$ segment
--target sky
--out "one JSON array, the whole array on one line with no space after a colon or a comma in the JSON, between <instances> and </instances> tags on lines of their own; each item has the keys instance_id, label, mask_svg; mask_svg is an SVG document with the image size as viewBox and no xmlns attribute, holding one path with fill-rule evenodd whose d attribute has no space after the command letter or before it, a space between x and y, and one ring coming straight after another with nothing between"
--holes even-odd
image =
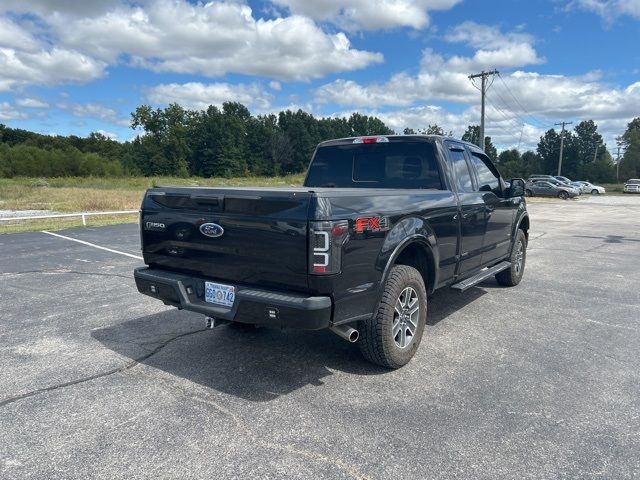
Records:
<instances>
[{"instance_id":1,"label":"sky","mask_svg":"<svg viewBox=\"0 0 640 480\"><path fill-rule=\"evenodd\" d=\"M559 122L596 121L610 151L615 148L615 138L640 111L640 0L281 0L257 1L115 0L0 0L0 124L50 134L85 136L95 130L123 142L137 135L129 126L130 114L140 104L162 107L174 102L197 110L229 100L243 102L255 115L300 108L318 116L349 116L353 111L377 116L399 133L407 126L417 130L436 123L459 138L468 125L480 123L480 93L467 75L494 69L499 70L487 92L486 132L499 148L535 148L541 134Z\"/></svg>"}]
</instances>

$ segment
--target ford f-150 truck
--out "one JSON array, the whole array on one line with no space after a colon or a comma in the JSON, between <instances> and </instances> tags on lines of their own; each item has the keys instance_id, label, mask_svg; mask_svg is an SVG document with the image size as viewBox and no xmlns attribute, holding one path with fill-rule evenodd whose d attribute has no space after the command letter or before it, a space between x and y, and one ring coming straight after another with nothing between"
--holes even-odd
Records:
<instances>
[{"instance_id":1,"label":"ford f-150 truck","mask_svg":"<svg viewBox=\"0 0 640 480\"><path fill-rule=\"evenodd\" d=\"M148 189L143 199L140 217L141 242L145 266L134 271L138 291L179 308L206 315L209 326L231 322L307 330L330 329L350 342L358 342L366 359L389 368L400 368L412 358L421 341L427 318L428 295L443 287L465 290L493 275L502 286L518 285L524 273L529 226L522 179L504 181L486 154L473 144L438 136L396 135L338 139L320 143L313 156L302 188L233 188L169 187Z\"/></svg>"}]
</instances>

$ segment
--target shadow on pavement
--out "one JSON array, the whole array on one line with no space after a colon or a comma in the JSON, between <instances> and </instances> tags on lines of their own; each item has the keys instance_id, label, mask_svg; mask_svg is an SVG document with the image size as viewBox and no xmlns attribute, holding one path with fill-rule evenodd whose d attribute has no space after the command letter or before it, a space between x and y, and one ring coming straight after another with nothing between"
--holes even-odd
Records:
<instances>
[{"instance_id":1,"label":"shadow on pavement","mask_svg":"<svg viewBox=\"0 0 640 480\"><path fill-rule=\"evenodd\" d=\"M322 380L336 370L357 375L378 375L388 373L387 369L369 363L361 355L357 345L350 344L328 331L307 332L299 331L283 331L265 328L245 329L227 325L204 331L204 316L175 310L169 310L160 313L143 317L92 331L91 335L107 348L131 359L139 359L146 356L141 363L218 391L256 402L269 401L308 385L323 386ZM454 311L470 303L485 293L482 289L475 288L463 293L447 290L435 293L430 299L428 325L435 325ZM149 357L149 353L166 343L165 347ZM179 336L177 341L170 340Z\"/></svg>"}]
</instances>

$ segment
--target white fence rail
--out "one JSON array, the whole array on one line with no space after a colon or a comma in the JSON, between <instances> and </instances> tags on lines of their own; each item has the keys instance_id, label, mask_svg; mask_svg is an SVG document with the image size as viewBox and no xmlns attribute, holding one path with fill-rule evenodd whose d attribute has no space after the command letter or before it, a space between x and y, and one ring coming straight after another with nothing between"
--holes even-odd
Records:
<instances>
[{"instance_id":1,"label":"white fence rail","mask_svg":"<svg viewBox=\"0 0 640 480\"><path fill-rule=\"evenodd\" d=\"M39 215L15 217L4 217L0 218L0 222L24 220L41 219L55 218L76 217L81 217L83 225L86 226L86 217L90 216L111 215L138 214L140 210L129 210L125 211L118 211L96 212L86 212L63 214Z\"/></svg>"}]
</instances>

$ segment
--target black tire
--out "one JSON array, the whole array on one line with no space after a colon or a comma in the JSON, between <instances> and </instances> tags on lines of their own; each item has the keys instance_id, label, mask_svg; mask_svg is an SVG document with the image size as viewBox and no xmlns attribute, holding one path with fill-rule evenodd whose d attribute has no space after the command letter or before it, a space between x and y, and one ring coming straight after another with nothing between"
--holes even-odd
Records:
<instances>
[{"instance_id":1,"label":"black tire","mask_svg":"<svg viewBox=\"0 0 640 480\"><path fill-rule=\"evenodd\" d=\"M359 343L363 356L368 360L376 364L393 369L400 368L409 362L417 350L422 339L427 317L427 299L426 290L422 276L415 268L403 265L395 265L391 270L387 279L379 306L372 319L360 323L360 338ZM408 318L403 324L396 311L396 304L401 301L401 297L408 289L416 294L418 308L415 320L414 334L408 340L405 328L410 328L408 321L412 323ZM398 327L404 331L404 335L399 330L395 337L393 333L395 320L408 327ZM408 342L403 348L399 345L404 341Z\"/></svg>"},{"instance_id":2,"label":"black tire","mask_svg":"<svg viewBox=\"0 0 640 480\"><path fill-rule=\"evenodd\" d=\"M592 195L598 195L600 193L597 189L593 189L591 192Z\"/></svg>"},{"instance_id":3,"label":"black tire","mask_svg":"<svg viewBox=\"0 0 640 480\"><path fill-rule=\"evenodd\" d=\"M507 286L515 286L519 284L523 276L526 263L526 254L527 240L523 230L519 229L517 233L509 260L511 263L511 267L495 275L496 280L500 285Z\"/></svg>"},{"instance_id":4,"label":"black tire","mask_svg":"<svg viewBox=\"0 0 640 480\"><path fill-rule=\"evenodd\" d=\"M558 197L563 200L567 200L569 196L567 192L563 191L561 191L558 193Z\"/></svg>"},{"instance_id":5,"label":"black tire","mask_svg":"<svg viewBox=\"0 0 640 480\"><path fill-rule=\"evenodd\" d=\"M534 196L533 195L533 191L529 189L526 189L525 192L525 196L530 197Z\"/></svg>"}]
</instances>

